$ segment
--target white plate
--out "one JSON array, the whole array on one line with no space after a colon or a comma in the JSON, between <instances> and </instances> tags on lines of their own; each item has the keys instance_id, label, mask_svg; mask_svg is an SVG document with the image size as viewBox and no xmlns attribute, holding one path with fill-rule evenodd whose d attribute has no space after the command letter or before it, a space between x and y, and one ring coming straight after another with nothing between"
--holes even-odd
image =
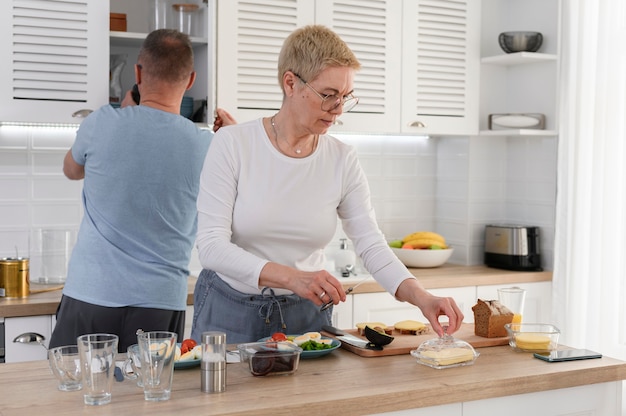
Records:
<instances>
[{"instance_id":1,"label":"white plate","mask_svg":"<svg viewBox=\"0 0 626 416\"><path fill-rule=\"evenodd\" d=\"M196 359L194 358L195 359L191 359L180 361L175 361L174 368L177 369L183 369L196 367L200 365L201 363L201 358ZM179 348L181 347L181 343L176 343Z\"/></svg>"}]
</instances>

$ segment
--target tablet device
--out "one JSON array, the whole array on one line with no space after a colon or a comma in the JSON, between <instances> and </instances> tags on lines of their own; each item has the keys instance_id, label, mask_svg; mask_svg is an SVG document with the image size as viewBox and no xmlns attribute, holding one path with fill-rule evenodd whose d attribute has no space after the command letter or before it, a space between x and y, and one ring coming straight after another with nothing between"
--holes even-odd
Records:
<instances>
[{"instance_id":1,"label":"tablet device","mask_svg":"<svg viewBox=\"0 0 626 416\"><path fill-rule=\"evenodd\" d=\"M594 351L589 350L585 349L568 349L564 350L556 350L546 354L534 353L534 357L548 362L557 362L579 360L601 358L602 356L601 354Z\"/></svg>"}]
</instances>

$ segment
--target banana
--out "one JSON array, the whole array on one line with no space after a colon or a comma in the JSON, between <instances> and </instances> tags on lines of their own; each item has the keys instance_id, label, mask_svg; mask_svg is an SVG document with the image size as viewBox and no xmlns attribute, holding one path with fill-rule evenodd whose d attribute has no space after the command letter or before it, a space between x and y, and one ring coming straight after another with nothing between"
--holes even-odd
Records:
<instances>
[{"instance_id":1,"label":"banana","mask_svg":"<svg viewBox=\"0 0 626 416\"><path fill-rule=\"evenodd\" d=\"M419 239L410 240L404 243L403 246L406 245L413 247L413 249L422 249L431 248L431 246L438 246L443 249L447 248L446 244L439 239L421 238L417 238Z\"/></svg>"},{"instance_id":2,"label":"banana","mask_svg":"<svg viewBox=\"0 0 626 416\"><path fill-rule=\"evenodd\" d=\"M445 246L445 238L437 233L425 231L419 231L421 232L416 232L406 235L402 240L403 244L408 242L412 240L425 239L435 240L439 242L437 245Z\"/></svg>"}]
</instances>

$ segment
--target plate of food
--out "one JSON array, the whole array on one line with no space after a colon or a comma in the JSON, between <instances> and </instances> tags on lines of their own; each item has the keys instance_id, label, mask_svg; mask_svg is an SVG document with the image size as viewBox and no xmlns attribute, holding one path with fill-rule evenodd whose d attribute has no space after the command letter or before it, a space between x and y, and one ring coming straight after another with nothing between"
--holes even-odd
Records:
<instances>
[{"instance_id":1,"label":"plate of food","mask_svg":"<svg viewBox=\"0 0 626 416\"><path fill-rule=\"evenodd\" d=\"M201 345L199 345L192 339L186 339L181 343L177 343L174 367L176 369L182 369L196 367L201 364L202 354Z\"/></svg>"},{"instance_id":2,"label":"plate of food","mask_svg":"<svg viewBox=\"0 0 626 416\"><path fill-rule=\"evenodd\" d=\"M303 359L317 358L329 354L341 346L341 341L331 338L322 336L319 332L308 332L304 334L294 335L288 335L281 333L275 333L270 337L266 337L259 340L259 342L289 342L298 346L303 350L300 356Z\"/></svg>"}]
</instances>

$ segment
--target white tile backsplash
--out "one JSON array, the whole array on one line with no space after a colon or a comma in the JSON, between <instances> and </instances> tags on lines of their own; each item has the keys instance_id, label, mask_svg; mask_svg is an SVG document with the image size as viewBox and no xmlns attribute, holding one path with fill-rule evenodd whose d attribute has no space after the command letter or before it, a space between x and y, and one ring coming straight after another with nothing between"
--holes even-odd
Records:
<instances>
[{"instance_id":1,"label":"white tile backsplash","mask_svg":"<svg viewBox=\"0 0 626 416\"><path fill-rule=\"evenodd\" d=\"M388 238L397 238L416 230L434 230L444 235L455 248L451 262L459 264L481 264L483 260L484 225L497 222L517 222L542 227L542 253L551 266L556 192L556 138L453 137L433 138L401 136L337 135L339 139L355 146L364 170L369 180L373 203L381 229ZM81 199L82 181L69 181L62 173L63 158L74 140L76 127L59 127L55 128L0 126L0 257L14 256L16 246L22 255L29 252L29 233L40 228L64 228L77 230L83 213ZM339 226L336 235L328 249L329 254L338 247L342 232ZM193 272L198 272L200 268L195 249L190 267Z\"/></svg>"}]
</instances>

